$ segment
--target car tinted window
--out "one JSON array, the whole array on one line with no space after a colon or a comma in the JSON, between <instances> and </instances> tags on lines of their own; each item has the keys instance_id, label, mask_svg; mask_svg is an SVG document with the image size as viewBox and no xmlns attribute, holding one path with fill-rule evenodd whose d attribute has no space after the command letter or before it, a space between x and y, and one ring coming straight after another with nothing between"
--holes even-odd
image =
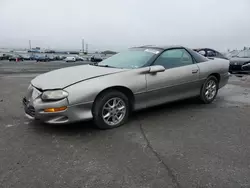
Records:
<instances>
[{"instance_id":1,"label":"car tinted window","mask_svg":"<svg viewBox=\"0 0 250 188\"><path fill-rule=\"evenodd\" d=\"M204 56L206 56L206 54L205 50L199 50L198 53Z\"/></svg>"},{"instance_id":2,"label":"car tinted window","mask_svg":"<svg viewBox=\"0 0 250 188\"><path fill-rule=\"evenodd\" d=\"M209 59L204 56L203 56L197 52L192 50L188 48L186 48L187 50L192 56L196 63L199 63L209 61Z\"/></svg>"},{"instance_id":3,"label":"car tinted window","mask_svg":"<svg viewBox=\"0 0 250 188\"><path fill-rule=\"evenodd\" d=\"M168 69L177 67L189 65L194 63L193 62L191 55L184 49L171 49L162 53L156 60L154 64L157 65L161 65Z\"/></svg>"},{"instance_id":4,"label":"car tinted window","mask_svg":"<svg viewBox=\"0 0 250 188\"><path fill-rule=\"evenodd\" d=\"M244 50L240 52L235 56L237 57L246 58L250 58L250 50Z\"/></svg>"},{"instance_id":5,"label":"car tinted window","mask_svg":"<svg viewBox=\"0 0 250 188\"><path fill-rule=\"evenodd\" d=\"M207 53L207 57L216 57L216 53L214 51L208 50Z\"/></svg>"}]
</instances>

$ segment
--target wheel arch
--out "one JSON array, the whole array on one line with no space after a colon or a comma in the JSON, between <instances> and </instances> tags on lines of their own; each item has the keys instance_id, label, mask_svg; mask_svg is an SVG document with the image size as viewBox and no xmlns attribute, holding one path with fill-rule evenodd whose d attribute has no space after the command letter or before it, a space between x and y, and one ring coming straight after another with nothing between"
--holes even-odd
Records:
<instances>
[{"instance_id":1,"label":"wheel arch","mask_svg":"<svg viewBox=\"0 0 250 188\"><path fill-rule=\"evenodd\" d=\"M208 77L212 76L216 77L217 81L218 79L218 85L220 83L221 77L219 73L213 73L208 76Z\"/></svg>"},{"instance_id":2,"label":"wheel arch","mask_svg":"<svg viewBox=\"0 0 250 188\"><path fill-rule=\"evenodd\" d=\"M135 98L133 93L132 90L131 91L128 87L122 86L113 86L106 88L99 92L95 98L94 101L92 108L92 112L93 110L93 109L97 100L97 98L103 94L103 93L114 90L117 91L118 91L124 94L128 97L130 105L130 110L131 112L134 108Z\"/></svg>"}]
</instances>

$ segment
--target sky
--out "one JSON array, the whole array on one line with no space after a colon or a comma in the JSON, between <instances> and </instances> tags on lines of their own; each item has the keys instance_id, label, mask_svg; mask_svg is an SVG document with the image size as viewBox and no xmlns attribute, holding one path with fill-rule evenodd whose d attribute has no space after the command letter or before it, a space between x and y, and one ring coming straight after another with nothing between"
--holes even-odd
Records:
<instances>
[{"instance_id":1,"label":"sky","mask_svg":"<svg viewBox=\"0 0 250 188\"><path fill-rule=\"evenodd\" d=\"M30 39L32 47L38 46L43 48L58 49L81 49L81 40L84 39L85 43L89 43L89 50L104 50L108 49L117 51L125 49L132 46L151 44L158 45L181 45L192 48L204 47L208 47L220 50L243 48L243 46L250 46L250 0L0 0L0 47L15 48L28 48Z\"/></svg>"}]
</instances>

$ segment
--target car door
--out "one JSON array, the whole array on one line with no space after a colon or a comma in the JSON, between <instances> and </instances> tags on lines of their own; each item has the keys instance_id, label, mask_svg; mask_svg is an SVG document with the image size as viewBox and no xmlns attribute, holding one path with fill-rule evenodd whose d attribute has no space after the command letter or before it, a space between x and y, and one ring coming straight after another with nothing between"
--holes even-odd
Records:
<instances>
[{"instance_id":1,"label":"car door","mask_svg":"<svg viewBox=\"0 0 250 188\"><path fill-rule=\"evenodd\" d=\"M163 52L155 61L153 65L160 65L164 66L166 70L163 72L153 73L155 74L149 73L146 75L147 85L147 106L151 106L156 105L167 102L177 100L194 96L199 95L200 90L199 73L199 67L195 63L191 55L183 48L179 48L177 49L170 49Z\"/></svg>"}]
</instances>

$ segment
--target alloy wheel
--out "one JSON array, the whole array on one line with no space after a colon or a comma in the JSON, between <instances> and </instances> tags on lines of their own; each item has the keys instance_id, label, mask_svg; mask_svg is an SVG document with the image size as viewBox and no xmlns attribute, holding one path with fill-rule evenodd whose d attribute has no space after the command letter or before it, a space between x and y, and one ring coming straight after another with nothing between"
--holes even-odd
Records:
<instances>
[{"instance_id":1,"label":"alloy wheel","mask_svg":"<svg viewBox=\"0 0 250 188\"><path fill-rule=\"evenodd\" d=\"M111 126L115 126L121 122L125 116L127 112L127 109L125 103L121 98L115 97L110 99L103 105L102 112L102 117L105 123Z\"/></svg>"},{"instance_id":2,"label":"alloy wheel","mask_svg":"<svg viewBox=\"0 0 250 188\"><path fill-rule=\"evenodd\" d=\"M214 80L209 80L207 84L206 83L205 93L205 97L209 100L213 99L214 98L216 94L217 86Z\"/></svg>"}]
</instances>

